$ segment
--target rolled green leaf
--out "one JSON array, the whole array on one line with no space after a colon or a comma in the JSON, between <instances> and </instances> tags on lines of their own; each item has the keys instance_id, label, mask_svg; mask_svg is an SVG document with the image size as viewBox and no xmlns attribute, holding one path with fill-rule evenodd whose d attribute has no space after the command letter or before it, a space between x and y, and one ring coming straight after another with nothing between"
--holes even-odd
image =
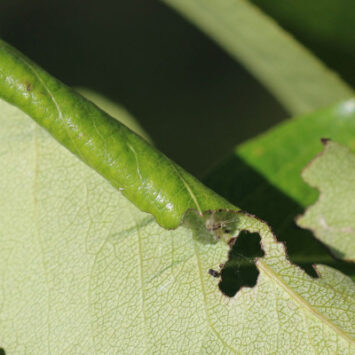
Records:
<instances>
[{"instance_id":1,"label":"rolled green leaf","mask_svg":"<svg viewBox=\"0 0 355 355\"><path fill-rule=\"evenodd\" d=\"M47 73L4 41L0 40L0 97L18 107L34 119L38 124L44 128L57 140L89 166L93 168L119 190L140 209L153 215L161 226L167 228L176 228L180 223L187 209L195 209L200 212L211 209L235 207L201 183L136 134L77 93Z\"/></svg>"}]
</instances>

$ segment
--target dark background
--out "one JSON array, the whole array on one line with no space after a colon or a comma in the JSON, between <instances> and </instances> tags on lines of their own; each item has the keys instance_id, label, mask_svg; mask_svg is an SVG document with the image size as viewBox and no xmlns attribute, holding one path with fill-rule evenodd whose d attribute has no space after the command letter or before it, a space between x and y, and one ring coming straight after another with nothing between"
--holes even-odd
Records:
<instances>
[{"instance_id":1,"label":"dark background","mask_svg":"<svg viewBox=\"0 0 355 355\"><path fill-rule=\"evenodd\" d=\"M265 89L247 72L201 32L161 2L150 0L133 0L129 1L109 0L94 1L64 0L58 1L38 0L1 0L0 5L0 36L26 54L52 74L71 86L85 86L102 94L125 107L140 123L150 135L158 148L191 172L200 177L227 155L235 145L290 116ZM351 84L355 84L355 26L354 22L355 4L354 0L281 1L253 0L299 38Z\"/></svg>"}]
</instances>

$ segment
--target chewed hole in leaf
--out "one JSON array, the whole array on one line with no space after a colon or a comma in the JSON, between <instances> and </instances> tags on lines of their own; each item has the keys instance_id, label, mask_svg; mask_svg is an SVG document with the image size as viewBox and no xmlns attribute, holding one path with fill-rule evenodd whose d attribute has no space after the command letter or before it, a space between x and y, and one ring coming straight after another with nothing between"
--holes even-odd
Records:
<instances>
[{"instance_id":1,"label":"chewed hole in leaf","mask_svg":"<svg viewBox=\"0 0 355 355\"><path fill-rule=\"evenodd\" d=\"M235 241L229 253L229 257L221 272L221 280L219 287L223 294L232 298L242 287L251 287L255 286L259 273L255 263L256 258L264 256L265 254L261 247L261 239L259 233L251 233L247 231L242 231Z\"/></svg>"}]
</instances>

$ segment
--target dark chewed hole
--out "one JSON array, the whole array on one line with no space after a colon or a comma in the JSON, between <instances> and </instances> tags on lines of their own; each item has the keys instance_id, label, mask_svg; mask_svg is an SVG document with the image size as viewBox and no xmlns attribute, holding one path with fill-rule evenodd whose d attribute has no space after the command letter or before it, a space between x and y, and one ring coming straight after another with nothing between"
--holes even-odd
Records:
<instances>
[{"instance_id":1,"label":"dark chewed hole","mask_svg":"<svg viewBox=\"0 0 355 355\"><path fill-rule=\"evenodd\" d=\"M259 272L255 264L255 258L261 257L265 254L261 247L259 234L242 231L236 240L229 254L228 262L225 264L221 273L221 281L219 285L220 290L227 296L232 297L243 287L251 287L255 286Z\"/></svg>"}]
</instances>

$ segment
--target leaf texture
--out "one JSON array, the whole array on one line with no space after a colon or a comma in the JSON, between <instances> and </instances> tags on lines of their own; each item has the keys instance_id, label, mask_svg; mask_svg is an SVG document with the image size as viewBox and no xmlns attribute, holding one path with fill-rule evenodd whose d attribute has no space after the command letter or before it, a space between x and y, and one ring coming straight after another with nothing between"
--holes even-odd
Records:
<instances>
[{"instance_id":1,"label":"leaf texture","mask_svg":"<svg viewBox=\"0 0 355 355\"><path fill-rule=\"evenodd\" d=\"M191 230L182 226L173 231L161 228L150 215L140 211L106 181L56 142L18 109L0 101L1 128L0 133L0 236L1 240L0 261L0 344L9 355L21 353L36 354L59 353L73 354L118 353L126 354L159 353L324 353L354 353L354 285L349 278L329 267L319 266L320 279L313 279L288 261L283 244L277 242L266 224L242 212L230 212L238 220L238 231L244 229L260 233L265 256L255 261L260 273L255 288L242 288L233 299L224 296L218 288L218 279L211 277L208 271L226 260L229 247L223 241L213 244L196 241Z\"/></svg>"},{"instance_id":2,"label":"leaf texture","mask_svg":"<svg viewBox=\"0 0 355 355\"><path fill-rule=\"evenodd\" d=\"M325 145L324 150L303 172L303 177L307 183L319 190L320 194L319 200L312 206L308 208L304 215L297 219L298 226L312 230L316 236L328 246L336 257L351 261L355 261L355 161L355 155L347 148L335 142L324 140Z\"/></svg>"}]
</instances>

